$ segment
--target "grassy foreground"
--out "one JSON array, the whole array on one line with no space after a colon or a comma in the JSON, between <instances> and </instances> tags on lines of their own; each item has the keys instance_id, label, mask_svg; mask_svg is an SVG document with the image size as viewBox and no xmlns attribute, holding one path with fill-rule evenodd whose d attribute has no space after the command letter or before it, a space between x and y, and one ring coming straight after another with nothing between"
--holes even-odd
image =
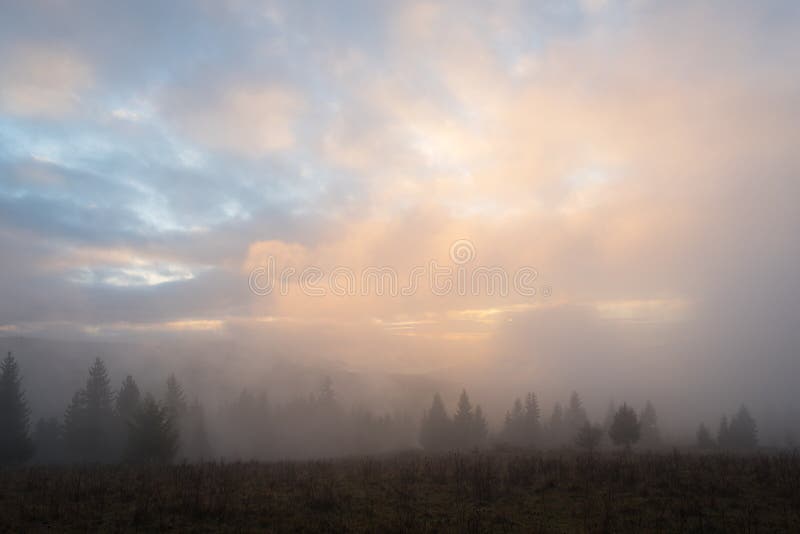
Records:
<instances>
[{"instance_id":1,"label":"grassy foreground","mask_svg":"<svg viewBox=\"0 0 800 534\"><path fill-rule=\"evenodd\" d=\"M16 532L35 530L113 531L194 530L326 532L335 531L380 532L640 532L644 531L741 532L800 531L800 458L796 455L739 457L722 455L652 454L579 456L575 454L488 452L432 456L410 453L378 458L352 458L328 461L262 463L208 463L196 465L149 466L30 467L0 471L0 530Z\"/></svg>"}]
</instances>

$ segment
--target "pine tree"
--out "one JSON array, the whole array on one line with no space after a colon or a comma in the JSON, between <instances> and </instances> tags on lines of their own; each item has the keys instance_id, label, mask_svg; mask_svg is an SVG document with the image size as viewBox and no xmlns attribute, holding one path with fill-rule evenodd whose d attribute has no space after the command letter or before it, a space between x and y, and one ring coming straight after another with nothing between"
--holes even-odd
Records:
<instances>
[{"instance_id":1,"label":"pine tree","mask_svg":"<svg viewBox=\"0 0 800 534\"><path fill-rule=\"evenodd\" d=\"M634 410L624 403L617 412L609 432L610 437L615 444L624 446L628 451L631 447L635 443L640 439L640 425Z\"/></svg>"},{"instance_id":2,"label":"pine tree","mask_svg":"<svg viewBox=\"0 0 800 534\"><path fill-rule=\"evenodd\" d=\"M472 440L474 445L479 447L485 445L488 435L488 425L480 405L476 405L473 419L472 432Z\"/></svg>"},{"instance_id":3,"label":"pine tree","mask_svg":"<svg viewBox=\"0 0 800 534\"><path fill-rule=\"evenodd\" d=\"M717 443L720 448L725 449L730 447L731 445L728 420L727 416L723 415L720 420L718 428L717 437Z\"/></svg>"},{"instance_id":4,"label":"pine tree","mask_svg":"<svg viewBox=\"0 0 800 534\"><path fill-rule=\"evenodd\" d=\"M13 465L23 463L30 459L33 454L33 444L29 435L29 409L21 385L21 379L17 363L10 352L0 365L0 465Z\"/></svg>"},{"instance_id":5,"label":"pine tree","mask_svg":"<svg viewBox=\"0 0 800 534\"><path fill-rule=\"evenodd\" d=\"M178 449L178 435L168 411L166 407L160 405L150 394L146 395L139 408L130 421L130 429L127 456L130 461L137 463L170 463L176 454Z\"/></svg>"},{"instance_id":6,"label":"pine tree","mask_svg":"<svg viewBox=\"0 0 800 534\"><path fill-rule=\"evenodd\" d=\"M128 375L119 390L116 400L116 412L123 421L128 421L138 410L141 398L140 390L131 375Z\"/></svg>"},{"instance_id":7,"label":"pine tree","mask_svg":"<svg viewBox=\"0 0 800 534\"><path fill-rule=\"evenodd\" d=\"M648 400L644 409L640 417L641 433L641 441L643 445L650 447L655 447L660 445L661 439L660 432L658 427L657 416L654 408L651 402Z\"/></svg>"},{"instance_id":8,"label":"pine tree","mask_svg":"<svg viewBox=\"0 0 800 534\"><path fill-rule=\"evenodd\" d=\"M98 357L89 372L89 378L85 388L86 396L87 421L90 429L89 440L89 458L102 462L108 462L118 459L120 437L116 423L113 408L114 394L110 386L110 381L105 363Z\"/></svg>"},{"instance_id":9,"label":"pine tree","mask_svg":"<svg viewBox=\"0 0 800 534\"><path fill-rule=\"evenodd\" d=\"M181 385L174 374L170 374L167 380L166 387L166 391L164 399L164 405L167 410L170 417L177 423L185 416L188 408L185 398L185 394Z\"/></svg>"},{"instance_id":10,"label":"pine tree","mask_svg":"<svg viewBox=\"0 0 800 534\"><path fill-rule=\"evenodd\" d=\"M420 435L420 442L424 449L431 451L439 451L449 449L452 445L452 422L447 413L440 395L437 392L434 396L430 410L424 416L421 424Z\"/></svg>"},{"instance_id":11,"label":"pine tree","mask_svg":"<svg viewBox=\"0 0 800 534\"><path fill-rule=\"evenodd\" d=\"M597 449L602 439L604 431L600 426L594 426L587 420L578 432L575 439L575 445L580 448L592 453Z\"/></svg>"},{"instance_id":12,"label":"pine tree","mask_svg":"<svg viewBox=\"0 0 800 534\"><path fill-rule=\"evenodd\" d=\"M120 440L112 403L113 397L106 367L101 359L97 358L90 368L86 386L74 394L64 418L65 443L70 457L76 461L108 462L117 458L119 450L117 446Z\"/></svg>"},{"instance_id":13,"label":"pine tree","mask_svg":"<svg viewBox=\"0 0 800 534\"><path fill-rule=\"evenodd\" d=\"M74 393L70 403L67 408L64 415L63 437L66 455L69 460L85 460L88 438L87 440L88 431L85 390L81 389Z\"/></svg>"},{"instance_id":14,"label":"pine tree","mask_svg":"<svg viewBox=\"0 0 800 534\"><path fill-rule=\"evenodd\" d=\"M561 405L558 401L554 406L550 419L548 427L549 437L551 445L560 445L563 443L564 429L564 423L563 410Z\"/></svg>"},{"instance_id":15,"label":"pine tree","mask_svg":"<svg viewBox=\"0 0 800 534\"><path fill-rule=\"evenodd\" d=\"M524 415L523 419L524 423L524 438L528 445L534 445L538 443L541 437L541 433L540 410L537 398L533 392L529 392L526 397Z\"/></svg>"},{"instance_id":16,"label":"pine tree","mask_svg":"<svg viewBox=\"0 0 800 534\"><path fill-rule=\"evenodd\" d=\"M97 358L89 370L89 377L86 384L85 390L87 410L89 410L90 414L105 415L112 413L112 402L114 396L110 386L110 382L105 364L100 358Z\"/></svg>"},{"instance_id":17,"label":"pine tree","mask_svg":"<svg viewBox=\"0 0 800 534\"><path fill-rule=\"evenodd\" d=\"M114 419L114 439L112 445L114 449L114 456L118 458L123 456L130 438L130 422L137 412L139 408L141 400L141 395L138 387L132 376L128 375L122 384L119 391L116 396Z\"/></svg>"},{"instance_id":18,"label":"pine tree","mask_svg":"<svg viewBox=\"0 0 800 534\"><path fill-rule=\"evenodd\" d=\"M163 407L166 411L167 416L170 418L170 423L174 429L177 437L177 447L183 456L189 453L187 449L188 443L189 422L187 417L188 413L188 406L183 388L173 372L167 378Z\"/></svg>"},{"instance_id":19,"label":"pine tree","mask_svg":"<svg viewBox=\"0 0 800 534\"><path fill-rule=\"evenodd\" d=\"M609 401L605 417L603 421L603 428L607 433L613 423L617 410L616 406L613 400Z\"/></svg>"},{"instance_id":20,"label":"pine tree","mask_svg":"<svg viewBox=\"0 0 800 534\"><path fill-rule=\"evenodd\" d=\"M453 418L453 433L454 445L460 447L468 448L473 446L474 417L471 403L467 394L466 390L462 390L459 400L456 412Z\"/></svg>"},{"instance_id":21,"label":"pine tree","mask_svg":"<svg viewBox=\"0 0 800 534\"><path fill-rule=\"evenodd\" d=\"M757 427L755 421L750 414L746 407L742 405L737 413L731 420L729 428L729 444L734 447L746 449L752 449L757 447L758 438L757 437Z\"/></svg>"},{"instance_id":22,"label":"pine tree","mask_svg":"<svg viewBox=\"0 0 800 534\"><path fill-rule=\"evenodd\" d=\"M714 442L705 424L701 423L698 428L696 435L696 443L698 448L703 449L710 449L714 447Z\"/></svg>"},{"instance_id":23,"label":"pine tree","mask_svg":"<svg viewBox=\"0 0 800 534\"><path fill-rule=\"evenodd\" d=\"M564 415L564 426L567 440L573 440L577 433L585 424L588 420L586 412L581 400L577 392L573 392L571 395L569 405Z\"/></svg>"},{"instance_id":24,"label":"pine tree","mask_svg":"<svg viewBox=\"0 0 800 534\"><path fill-rule=\"evenodd\" d=\"M520 446L524 445L525 440L524 417L524 411L522 402L518 397L514 402L512 409L506 415L503 432L504 439L513 445Z\"/></svg>"}]
</instances>

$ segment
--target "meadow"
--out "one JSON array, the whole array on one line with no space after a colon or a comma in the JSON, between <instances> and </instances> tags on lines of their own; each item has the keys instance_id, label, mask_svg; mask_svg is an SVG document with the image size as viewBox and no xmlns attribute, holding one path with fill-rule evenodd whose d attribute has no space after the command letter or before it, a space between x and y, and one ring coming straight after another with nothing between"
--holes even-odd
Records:
<instances>
[{"instance_id":1,"label":"meadow","mask_svg":"<svg viewBox=\"0 0 800 534\"><path fill-rule=\"evenodd\" d=\"M433 455L411 452L375 457L354 457L330 460L279 462L214 462L166 465L35 466L0 470L0 530L10 532L37 531L125 531L190 530L195 531L394 532L800 532L800 457L796 453L747 455L678 453L603 453L584 456L567 451L542 453L499 449L494 451Z\"/></svg>"}]
</instances>

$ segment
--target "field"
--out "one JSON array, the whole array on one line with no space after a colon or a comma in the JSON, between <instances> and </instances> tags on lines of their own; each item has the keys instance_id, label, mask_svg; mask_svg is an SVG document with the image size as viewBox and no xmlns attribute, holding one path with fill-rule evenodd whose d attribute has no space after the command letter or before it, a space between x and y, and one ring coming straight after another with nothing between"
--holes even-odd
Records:
<instances>
[{"instance_id":1,"label":"field","mask_svg":"<svg viewBox=\"0 0 800 534\"><path fill-rule=\"evenodd\" d=\"M408 453L376 458L350 458L326 461L259 463L208 463L195 465L145 466L28 467L0 471L0 530L14 532L47 530L98 531L158 530L323 532L330 531L381 532L640 532L644 531L739 532L800 531L800 458L797 454L747 456L682 454L602 454L591 457L565 453L496 452L431 455Z\"/></svg>"}]
</instances>

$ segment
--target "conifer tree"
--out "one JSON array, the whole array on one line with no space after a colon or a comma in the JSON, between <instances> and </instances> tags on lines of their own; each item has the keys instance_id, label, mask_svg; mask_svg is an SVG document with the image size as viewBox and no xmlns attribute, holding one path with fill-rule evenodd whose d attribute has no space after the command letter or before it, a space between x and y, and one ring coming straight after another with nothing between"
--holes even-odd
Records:
<instances>
[{"instance_id":1,"label":"conifer tree","mask_svg":"<svg viewBox=\"0 0 800 534\"><path fill-rule=\"evenodd\" d=\"M99 462L108 462L116 459L118 452L118 432L112 403L113 394L105 365L101 359L97 358L89 370L89 375L85 387L74 394L65 414L64 423L65 441L70 458L78 461Z\"/></svg>"},{"instance_id":2,"label":"conifer tree","mask_svg":"<svg viewBox=\"0 0 800 534\"><path fill-rule=\"evenodd\" d=\"M472 433L474 445L479 447L485 444L488 437L488 425L480 405L476 405L473 420L473 428Z\"/></svg>"},{"instance_id":3,"label":"conifer tree","mask_svg":"<svg viewBox=\"0 0 800 534\"><path fill-rule=\"evenodd\" d=\"M617 410L616 406L613 400L610 400L608 404L606 414L604 418L602 426L607 433L613 423L614 418L616 414Z\"/></svg>"},{"instance_id":4,"label":"conifer tree","mask_svg":"<svg viewBox=\"0 0 800 534\"><path fill-rule=\"evenodd\" d=\"M526 397L525 403L524 420L524 437L527 444L532 445L536 444L541 439L541 433L540 410L537 398L533 392L529 392Z\"/></svg>"},{"instance_id":5,"label":"conifer tree","mask_svg":"<svg viewBox=\"0 0 800 534\"><path fill-rule=\"evenodd\" d=\"M561 405L558 401L554 406L548 426L549 439L552 445L559 445L563 443L564 429L564 423L563 410Z\"/></svg>"},{"instance_id":6,"label":"conifer tree","mask_svg":"<svg viewBox=\"0 0 800 534\"><path fill-rule=\"evenodd\" d=\"M644 409L640 417L641 433L641 441L643 445L650 447L655 447L660 445L661 439L656 412L651 402L648 400Z\"/></svg>"},{"instance_id":7,"label":"conifer tree","mask_svg":"<svg viewBox=\"0 0 800 534\"><path fill-rule=\"evenodd\" d=\"M0 365L0 465L13 465L23 463L30 459L33 454L33 444L29 435L29 410L21 384L21 379L17 362L10 352Z\"/></svg>"},{"instance_id":8,"label":"conifer tree","mask_svg":"<svg viewBox=\"0 0 800 534\"><path fill-rule=\"evenodd\" d=\"M101 416L105 416L112 413L113 392L110 386L110 381L106 367L103 361L98 357L89 370L89 377L86 384L85 390L87 410L94 415Z\"/></svg>"},{"instance_id":9,"label":"conifer tree","mask_svg":"<svg viewBox=\"0 0 800 534\"><path fill-rule=\"evenodd\" d=\"M521 398L516 398L512 408L506 415L503 432L504 439L514 445L520 446L524 444L524 417L525 415Z\"/></svg>"},{"instance_id":10,"label":"conifer tree","mask_svg":"<svg viewBox=\"0 0 800 534\"><path fill-rule=\"evenodd\" d=\"M119 390L116 401L116 412L123 421L128 421L138 410L141 399L140 390L131 375L128 375Z\"/></svg>"},{"instance_id":11,"label":"conifer tree","mask_svg":"<svg viewBox=\"0 0 800 534\"><path fill-rule=\"evenodd\" d=\"M473 446L474 418L473 410L468 396L466 390L462 390L459 400L456 412L453 418L453 437L455 446L468 448Z\"/></svg>"},{"instance_id":12,"label":"conifer tree","mask_svg":"<svg viewBox=\"0 0 800 534\"><path fill-rule=\"evenodd\" d=\"M174 374L170 374L167 380L166 387L166 391L164 399L164 405L170 417L177 423L184 417L188 409L183 389L181 385Z\"/></svg>"},{"instance_id":13,"label":"conifer tree","mask_svg":"<svg viewBox=\"0 0 800 534\"><path fill-rule=\"evenodd\" d=\"M617 412L609 432L610 437L615 444L624 446L626 450L630 450L631 446L639 440L640 436L640 425L635 411L624 403Z\"/></svg>"},{"instance_id":14,"label":"conifer tree","mask_svg":"<svg viewBox=\"0 0 800 534\"><path fill-rule=\"evenodd\" d=\"M64 414L63 435L66 456L70 460L84 460L87 447L87 441L88 429L86 407L86 398L84 389L80 389L74 393L72 398Z\"/></svg>"},{"instance_id":15,"label":"conifer tree","mask_svg":"<svg viewBox=\"0 0 800 534\"><path fill-rule=\"evenodd\" d=\"M119 391L116 396L114 424L114 440L112 445L115 449L114 457L120 458L124 454L129 441L130 423L140 407L141 397L140 391L132 376L128 375L122 384Z\"/></svg>"},{"instance_id":16,"label":"conifer tree","mask_svg":"<svg viewBox=\"0 0 800 534\"><path fill-rule=\"evenodd\" d=\"M717 437L717 443L720 448L725 449L731 446L729 430L729 425L727 416L723 415L720 420L718 428Z\"/></svg>"},{"instance_id":17,"label":"conifer tree","mask_svg":"<svg viewBox=\"0 0 800 534\"><path fill-rule=\"evenodd\" d=\"M578 393L573 391L571 395L569 404L564 415L564 428L567 440L573 440L579 431L588 420L586 412Z\"/></svg>"},{"instance_id":18,"label":"conifer tree","mask_svg":"<svg viewBox=\"0 0 800 534\"><path fill-rule=\"evenodd\" d=\"M149 393L143 400L130 422L130 429L127 456L130 461L137 463L168 463L172 461L178 451L178 435L168 411L166 407L160 405Z\"/></svg>"},{"instance_id":19,"label":"conifer tree","mask_svg":"<svg viewBox=\"0 0 800 534\"><path fill-rule=\"evenodd\" d=\"M757 427L755 421L750 414L746 407L742 405L737 413L731 420L728 431L729 437L728 441L731 446L744 449L754 449L757 445Z\"/></svg>"},{"instance_id":20,"label":"conifer tree","mask_svg":"<svg viewBox=\"0 0 800 534\"><path fill-rule=\"evenodd\" d=\"M421 424L420 433L420 443L426 450L433 451L439 451L447 449L452 446L452 422L447 413L440 395L436 393L433 398L431 409L424 416Z\"/></svg>"},{"instance_id":21,"label":"conifer tree","mask_svg":"<svg viewBox=\"0 0 800 534\"><path fill-rule=\"evenodd\" d=\"M576 446L587 451L587 452L592 453L597 449L603 437L604 431L601 427L593 425L587 420L578 432L575 439Z\"/></svg>"},{"instance_id":22,"label":"conifer tree","mask_svg":"<svg viewBox=\"0 0 800 534\"><path fill-rule=\"evenodd\" d=\"M714 447L714 442L705 424L701 423L698 428L696 435L696 443L698 448L703 449L709 449Z\"/></svg>"}]
</instances>

